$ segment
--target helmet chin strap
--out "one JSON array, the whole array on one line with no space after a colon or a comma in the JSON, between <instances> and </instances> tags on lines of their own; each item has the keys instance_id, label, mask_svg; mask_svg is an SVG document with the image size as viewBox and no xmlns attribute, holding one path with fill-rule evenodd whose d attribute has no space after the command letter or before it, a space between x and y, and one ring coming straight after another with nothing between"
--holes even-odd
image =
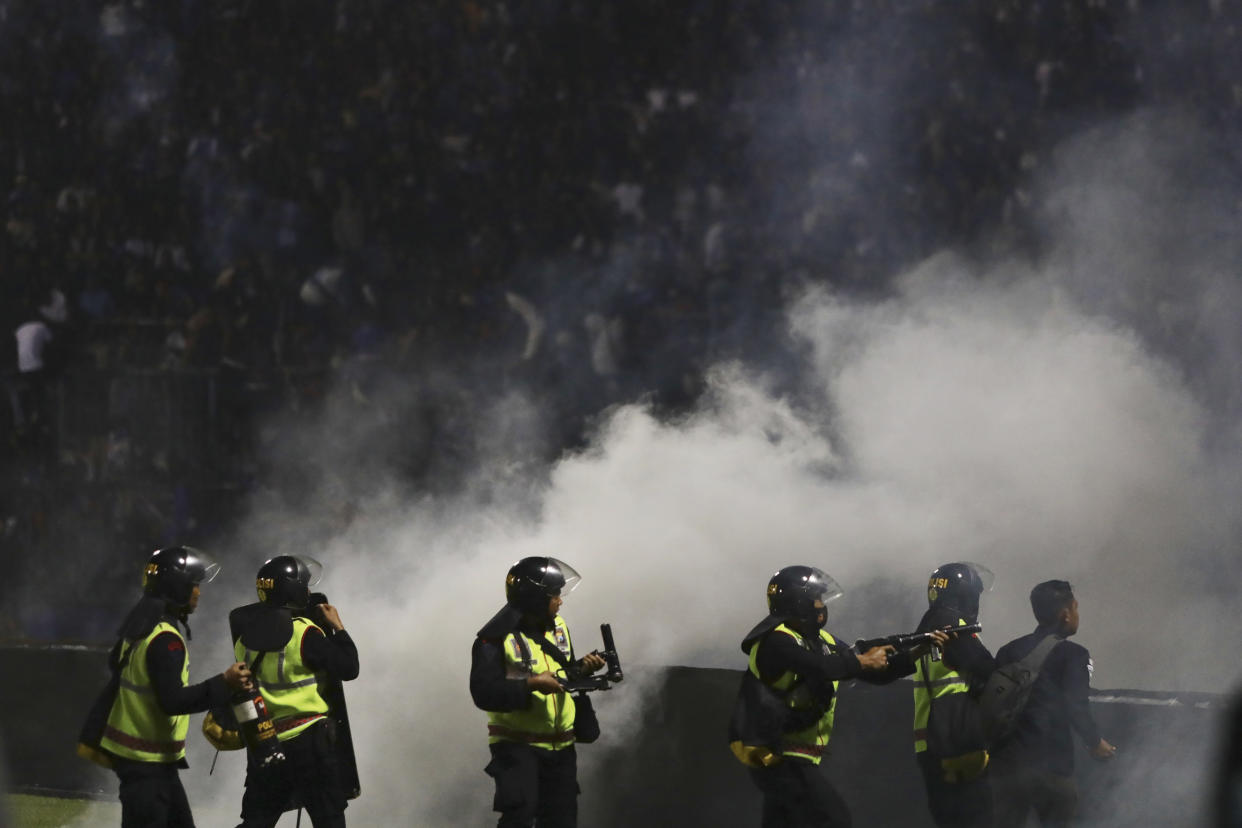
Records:
<instances>
[{"instance_id":1,"label":"helmet chin strap","mask_svg":"<svg viewBox=\"0 0 1242 828\"><path fill-rule=\"evenodd\" d=\"M826 612L821 612L812 617L799 616L792 619L792 624L796 627L798 631L809 637L817 636L819 632L826 626Z\"/></svg>"},{"instance_id":2,"label":"helmet chin strap","mask_svg":"<svg viewBox=\"0 0 1242 828\"><path fill-rule=\"evenodd\" d=\"M192 634L188 619L190 612L189 606L185 604L177 605L168 602L166 605L168 612L176 618L183 628L187 639L192 641Z\"/></svg>"}]
</instances>

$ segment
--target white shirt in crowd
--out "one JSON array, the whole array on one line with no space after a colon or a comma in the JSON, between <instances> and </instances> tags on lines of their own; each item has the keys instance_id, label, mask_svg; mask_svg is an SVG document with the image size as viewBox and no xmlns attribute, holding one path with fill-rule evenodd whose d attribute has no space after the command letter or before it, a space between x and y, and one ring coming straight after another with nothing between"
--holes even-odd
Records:
<instances>
[{"instance_id":1,"label":"white shirt in crowd","mask_svg":"<svg viewBox=\"0 0 1242 828\"><path fill-rule=\"evenodd\" d=\"M43 370L44 366L44 353L47 345L53 338L52 332L48 325L42 321L34 320L23 324L16 329L15 336L17 342L18 360L18 370L22 373L26 373Z\"/></svg>"}]
</instances>

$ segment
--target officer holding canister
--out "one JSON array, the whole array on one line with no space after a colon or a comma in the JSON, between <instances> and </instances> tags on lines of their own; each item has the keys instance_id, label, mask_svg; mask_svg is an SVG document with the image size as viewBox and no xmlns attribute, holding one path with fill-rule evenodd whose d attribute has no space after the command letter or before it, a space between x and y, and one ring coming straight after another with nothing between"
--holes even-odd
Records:
<instances>
[{"instance_id":1,"label":"officer holding canister","mask_svg":"<svg viewBox=\"0 0 1242 828\"><path fill-rule=\"evenodd\" d=\"M256 581L259 603L236 609L230 615L236 658L250 664L267 711L273 721L284 760L260 764L250 752L239 828L271 828L295 802L306 809L315 828L344 828L346 800L333 713L320 688L332 680L347 681L358 677L359 661L356 645L345 630L336 607L324 602L312 604L310 589L322 576L322 566L309 557L282 555L266 561L258 571Z\"/></svg>"}]
</instances>

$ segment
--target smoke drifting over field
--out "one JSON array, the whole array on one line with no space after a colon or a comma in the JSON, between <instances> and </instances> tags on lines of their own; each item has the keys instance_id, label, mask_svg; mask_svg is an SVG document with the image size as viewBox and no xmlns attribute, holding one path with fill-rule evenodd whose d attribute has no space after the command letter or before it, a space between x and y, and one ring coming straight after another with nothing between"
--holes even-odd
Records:
<instances>
[{"instance_id":1,"label":"smoke drifting over field","mask_svg":"<svg viewBox=\"0 0 1242 828\"><path fill-rule=\"evenodd\" d=\"M841 582L848 594L831 607L830 628L849 638L910 628L921 611L923 582L932 567L949 560L979 560L997 572L997 587L983 602L984 639L993 649L1033 626L1025 595L1035 582L1056 576L1075 583L1082 605L1081 640L1096 656L1095 686L1224 691L1237 680L1239 603L1234 593L1238 479L1237 374L1237 283L1225 268L1237 251L1208 243L1169 249L1159 230L1191 214L1210 222L1219 198L1207 169L1188 182L1175 164L1193 161L1194 144L1155 117L1092 133L1063 150L1049 185L1059 242L1045 261L979 264L945 252L899 276L885 299L859 301L812 289L788 308L789 333L804 349L796 392L775 394L763 361L717 366L696 410L674 421L661 421L640 403L618 407L603 417L589 446L546 469L485 464L462 496L409 500L372 457L365 475L347 467L350 449L333 441L350 430L330 418L297 439L320 444L331 459L318 493L296 507L257 508L234 550L256 559L288 544L327 563L325 583L362 650L363 676L348 688L367 795L351 807L351 818L405 824L483 824L489 804L483 713L472 708L466 688L472 633L501 605L503 573L515 559L534 554L562 557L584 575L564 609L582 649L598 646L596 623L610 620L629 664L739 666L738 637L764 612L763 585L774 570L791 562L821 565ZM608 748L642 700L643 686L630 683L598 700ZM372 481L351 521L336 519L350 479ZM499 410L478 412L480 423L500 423L516 403L507 399Z\"/></svg>"},{"instance_id":2,"label":"smoke drifting over field","mask_svg":"<svg viewBox=\"0 0 1242 828\"><path fill-rule=\"evenodd\" d=\"M466 681L473 634L503 602L503 575L513 560L533 554L561 557L584 575L563 609L582 651L599 645L595 624L610 621L627 664L739 667L738 639L764 612L763 588L772 571L794 562L821 566L845 586L846 596L831 606L829 628L847 638L910 629L923 609L923 589L929 569L951 560L976 560L995 570L997 587L982 601L983 640L993 649L1033 626L1026 595L1037 581L1060 577L1074 582L1083 607L1080 639L1095 655L1095 686L1226 691L1238 680L1238 571L1242 338L1236 184L1217 172L1214 141L1171 114L1148 114L1086 132L1059 149L1040 182L1038 219L1051 243L1043 257L979 260L944 251L895 276L885 295L862 299L814 287L791 299L784 319L791 347L712 367L698 405L670 421L637 400L603 413L588 446L544 468L524 448L549 441L534 398L480 395L471 429L491 450L457 495L413 495L388 460L403 454L368 428L384 417L336 402L313 424L268 423L275 465L296 476L311 459L319 472L296 501L260 492L228 547L226 574L205 593L194 641L196 675L218 669L230 653L221 609L251 600L253 568L279 551L312 555L327 565L323 584L361 650L362 675L347 687L364 790L348 816L359 825L478 825L490 819L484 714L471 706ZM838 203L815 221L884 223L884 210L833 177L832 170L898 159L886 134L912 80L864 70L867 48L843 49L832 75L880 78L856 98L797 102L825 120L861 121L864 132L812 159L798 155L790 136L769 136L755 153L785 181L833 189ZM591 786L591 758L622 739L648 688L633 680L597 700L605 736L583 755L584 790ZM223 755L213 776L185 775L194 802L240 801L242 759ZM130 85L115 103L120 121L164 90ZM774 124L791 102L773 94L760 114ZM176 65L161 41L144 51L152 65ZM212 761L201 740L192 740L196 769ZM763 205L775 216L798 215L792 203ZM393 379L387 392L395 399L411 393Z\"/></svg>"}]
</instances>

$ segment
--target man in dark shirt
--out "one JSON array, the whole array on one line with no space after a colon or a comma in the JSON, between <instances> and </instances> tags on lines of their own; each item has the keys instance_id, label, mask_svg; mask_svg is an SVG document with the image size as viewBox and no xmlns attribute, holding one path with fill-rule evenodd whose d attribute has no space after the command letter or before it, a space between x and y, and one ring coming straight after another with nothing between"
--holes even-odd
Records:
<instances>
[{"instance_id":1,"label":"man in dark shirt","mask_svg":"<svg viewBox=\"0 0 1242 828\"><path fill-rule=\"evenodd\" d=\"M1048 653L1026 705L1018 717L1013 731L995 746L992 773L997 826L1021 826L1033 808L1043 826L1068 826L1077 812L1078 794L1073 778L1075 735L1096 760L1110 760L1117 749L1101 737L1089 708L1088 694L1092 668L1089 652L1080 645L1064 640L1077 633L1079 626L1079 607L1068 582L1055 580L1039 583L1029 596L1038 627L1032 633L1009 642L996 655L997 668L1021 660L1050 634L1063 640Z\"/></svg>"}]
</instances>

